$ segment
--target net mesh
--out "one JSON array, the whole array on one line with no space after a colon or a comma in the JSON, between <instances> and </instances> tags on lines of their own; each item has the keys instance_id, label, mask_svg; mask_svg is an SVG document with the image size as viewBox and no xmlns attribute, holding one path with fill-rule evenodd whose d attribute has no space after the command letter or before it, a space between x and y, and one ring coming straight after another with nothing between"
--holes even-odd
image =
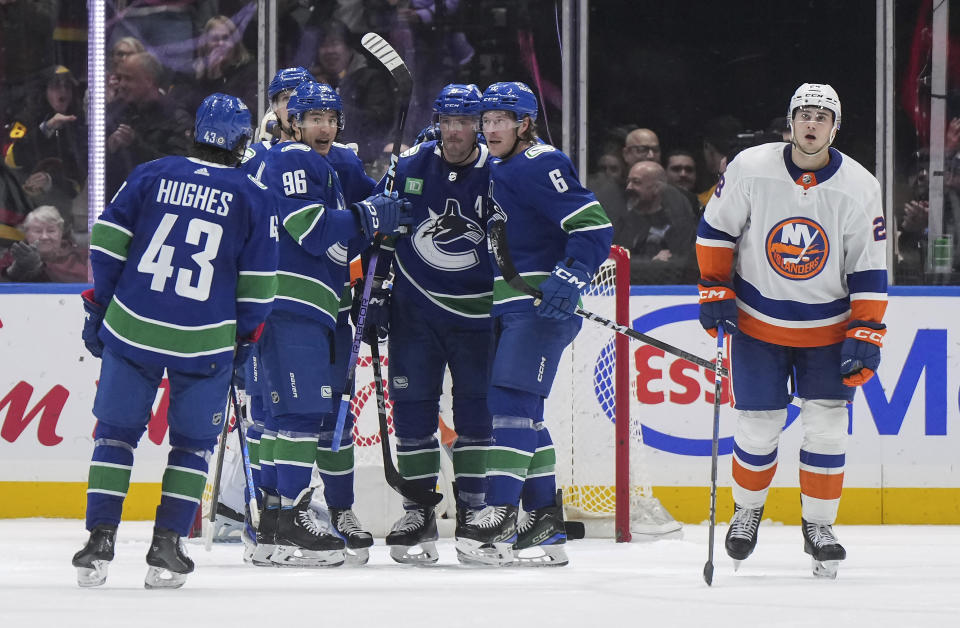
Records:
<instances>
[{"instance_id":1,"label":"net mesh","mask_svg":"<svg viewBox=\"0 0 960 628\"><path fill-rule=\"evenodd\" d=\"M618 458L625 454L616 447L615 420L618 400L615 382L615 366L619 359L631 363L630 405L637 404L636 377L629 355L618 355L615 344L615 332L590 321L584 321L580 333L565 354L547 405L548 426L557 448L557 483L563 489L565 510L568 518L595 522L588 529L588 535L615 535L613 520L618 510L616 495L616 469ZM639 414L631 407L629 433L629 503L618 505L630 511L630 529L635 534L660 536L679 532L680 526L654 496L645 467L645 456ZM617 292L616 288L617 266L612 257L601 266L583 297L583 308L608 319L616 321Z\"/></svg>"}]
</instances>

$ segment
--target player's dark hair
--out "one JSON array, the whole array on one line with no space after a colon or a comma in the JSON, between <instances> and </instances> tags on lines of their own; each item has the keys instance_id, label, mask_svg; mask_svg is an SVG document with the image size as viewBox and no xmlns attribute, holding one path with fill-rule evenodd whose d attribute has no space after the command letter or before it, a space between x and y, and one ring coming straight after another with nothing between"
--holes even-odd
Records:
<instances>
[{"instance_id":1,"label":"player's dark hair","mask_svg":"<svg viewBox=\"0 0 960 628\"><path fill-rule=\"evenodd\" d=\"M537 121L527 115L525 119L529 121L528 128L523 132L518 134L518 140L526 142L536 142L538 136Z\"/></svg>"},{"instance_id":2,"label":"player's dark hair","mask_svg":"<svg viewBox=\"0 0 960 628\"><path fill-rule=\"evenodd\" d=\"M238 166L243 156L243 148L242 144L236 151L230 151L218 148L207 144L203 144L194 142L189 151L189 156L200 160L232 167Z\"/></svg>"}]
</instances>

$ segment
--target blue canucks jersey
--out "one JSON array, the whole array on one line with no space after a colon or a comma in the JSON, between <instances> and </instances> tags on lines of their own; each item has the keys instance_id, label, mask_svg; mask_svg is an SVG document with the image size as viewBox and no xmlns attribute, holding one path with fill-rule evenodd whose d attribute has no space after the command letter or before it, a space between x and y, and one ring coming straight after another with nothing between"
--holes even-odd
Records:
<instances>
[{"instance_id":1,"label":"blue canucks jersey","mask_svg":"<svg viewBox=\"0 0 960 628\"><path fill-rule=\"evenodd\" d=\"M265 179L274 194L281 228L277 277L278 281L275 309L289 311L318 321L331 328L335 327L348 266L348 244L358 231L358 225L352 212L346 208L338 176L328 160L305 144L285 141L272 147L266 155Z\"/></svg>"},{"instance_id":2,"label":"blue canucks jersey","mask_svg":"<svg viewBox=\"0 0 960 628\"><path fill-rule=\"evenodd\" d=\"M272 141L258 141L250 144L246 149L239 167L246 172L256 177L261 181L264 179L265 159L267 152L277 143Z\"/></svg>"},{"instance_id":3,"label":"blue canucks jersey","mask_svg":"<svg viewBox=\"0 0 960 628\"><path fill-rule=\"evenodd\" d=\"M106 346L136 362L158 364L186 371L207 371L220 360L232 360L235 341L253 333L270 311L277 283L277 225L265 185L238 169L187 157L171 156L137 166L91 229L90 257L94 276L94 300L108 307L100 335Z\"/></svg>"},{"instance_id":4,"label":"blue canucks jersey","mask_svg":"<svg viewBox=\"0 0 960 628\"><path fill-rule=\"evenodd\" d=\"M331 147L326 157L336 171L340 180L345 200L348 205L364 200L372 194L377 182L367 175L364 170L362 162L354 151L346 145L334 142Z\"/></svg>"},{"instance_id":5,"label":"blue canucks jersey","mask_svg":"<svg viewBox=\"0 0 960 628\"><path fill-rule=\"evenodd\" d=\"M563 152L548 144L536 144L506 160L497 160L491 166L490 195L494 211L506 220L508 247L517 270L530 285L537 287L550 274L557 263L571 258L584 264L594 273L608 256L612 240L612 225L593 193L582 185L570 160ZM494 265L496 275L493 300L493 314L498 315L505 312L530 310L533 306L532 298L512 289L504 280Z\"/></svg>"},{"instance_id":6,"label":"blue canucks jersey","mask_svg":"<svg viewBox=\"0 0 960 628\"><path fill-rule=\"evenodd\" d=\"M396 276L393 289L394 299L430 313L430 317L454 321L460 325L488 327L493 293L493 272L484 230L484 215L490 168L490 158L486 145L479 145L479 157L470 165L455 167L444 160L436 140L416 145L401 155L397 167L395 190L412 204L413 228L411 235L396 238L394 262ZM378 191L385 188L385 177L378 185Z\"/></svg>"}]
</instances>

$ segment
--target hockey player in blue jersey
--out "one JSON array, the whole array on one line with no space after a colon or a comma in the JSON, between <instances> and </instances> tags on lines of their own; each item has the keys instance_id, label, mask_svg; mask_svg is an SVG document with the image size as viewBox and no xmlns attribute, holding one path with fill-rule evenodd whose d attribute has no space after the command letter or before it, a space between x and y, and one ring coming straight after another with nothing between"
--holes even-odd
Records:
<instances>
[{"instance_id":1,"label":"hockey player in blue jersey","mask_svg":"<svg viewBox=\"0 0 960 628\"><path fill-rule=\"evenodd\" d=\"M163 478L153 537L146 559L149 567L145 581L146 588L173 588L181 586L195 565L186 555L180 538L189 532L204 489L210 454L227 415L225 411L233 364L243 359L270 309L276 288L277 228L264 185L235 167L252 133L249 111L237 98L216 93L204 100L197 113L192 157L165 157L139 166L131 174L92 228L90 251L95 286L83 294L86 317L82 336L89 350L103 361L93 412L98 419L88 483L86 525L91 537L73 559L81 586L97 586L105 581L138 442L146 428L157 389L166 370L170 385L169 436L171 448Z\"/></svg>"},{"instance_id":2,"label":"hockey player in blue jersey","mask_svg":"<svg viewBox=\"0 0 960 628\"><path fill-rule=\"evenodd\" d=\"M485 146L478 144L480 90L474 85L451 84L443 88L432 107L441 133L440 139L418 144L400 156L395 181L397 191L413 205L412 236L383 245L393 256L394 283L392 292L381 289L372 299L366 315L383 336L389 328L390 390L397 441L398 467L403 476L422 483L427 491L435 487L441 464L440 446L436 437L444 371L449 366L453 383L453 413L457 439L453 447L453 463L456 480L458 519L461 523L484 506L485 452L490 443L491 423L486 404L490 352L493 273L483 228L485 200L489 179L489 155ZM435 543L437 531L434 508L406 500L403 515L385 538L395 561L403 563L432 563L438 560ZM385 254L377 276L386 276L391 257ZM368 327L367 341L377 342L377 331Z\"/></svg>"},{"instance_id":3,"label":"hockey player in blue jersey","mask_svg":"<svg viewBox=\"0 0 960 628\"><path fill-rule=\"evenodd\" d=\"M272 459L276 477L270 479L263 464L260 475L265 496L254 563L266 559L277 565L331 566L344 563L344 539L321 529L309 504L311 496L310 481L325 416L333 410L335 346L334 336L347 270L347 244L359 234L369 242L376 232L394 235L405 222L404 202L380 194L346 207L338 176L328 161L311 147L324 129L338 124L336 113L328 109L329 94L314 82L298 85L286 107L294 141L277 144L267 154L265 172L267 186L273 185L281 226L280 235L277 294L273 312L266 322L261 347L261 361L271 399L270 416L275 423L277 435L271 453L261 444L261 457Z\"/></svg>"},{"instance_id":4,"label":"hockey player in blue jersey","mask_svg":"<svg viewBox=\"0 0 960 628\"><path fill-rule=\"evenodd\" d=\"M491 165L491 220L505 220L508 246L521 277L543 294L537 306L531 297L510 287L498 273L495 279L492 310L496 343L488 400L493 426L493 442L487 454L487 506L459 535L456 544L461 561L496 565L521 564L563 565L567 563L562 507L559 503L554 472L555 454L543 412L561 354L580 329L581 319L573 315L581 293L609 252L613 233L608 219L593 193L583 187L569 158L551 145L539 143L536 135L537 99L527 85L518 82L496 83L485 89L482 100L482 129L491 154L500 159ZM527 515L517 523L520 498Z\"/></svg>"}]
</instances>

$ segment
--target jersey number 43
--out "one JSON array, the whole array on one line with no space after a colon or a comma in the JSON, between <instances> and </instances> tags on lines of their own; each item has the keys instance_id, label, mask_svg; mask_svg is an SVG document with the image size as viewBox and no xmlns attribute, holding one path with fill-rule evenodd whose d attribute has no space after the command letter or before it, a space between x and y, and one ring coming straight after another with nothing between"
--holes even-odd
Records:
<instances>
[{"instance_id":1,"label":"jersey number 43","mask_svg":"<svg viewBox=\"0 0 960 628\"><path fill-rule=\"evenodd\" d=\"M177 245L165 244L179 216L167 212L163 217L157 229L139 262L137 268L139 272L152 275L150 289L161 293L165 290L168 280L176 274L175 293L183 297L201 301L208 299L213 278L214 270L212 262L217 256L223 232L222 227L218 224L197 218L189 219L184 244L198 246L201 242L201 236L205 235L203 249L190 256L198 268L175 268L172 263ZM194 284L194 275L196 271L196 284Z\"/></svg>"}]
</instances>

